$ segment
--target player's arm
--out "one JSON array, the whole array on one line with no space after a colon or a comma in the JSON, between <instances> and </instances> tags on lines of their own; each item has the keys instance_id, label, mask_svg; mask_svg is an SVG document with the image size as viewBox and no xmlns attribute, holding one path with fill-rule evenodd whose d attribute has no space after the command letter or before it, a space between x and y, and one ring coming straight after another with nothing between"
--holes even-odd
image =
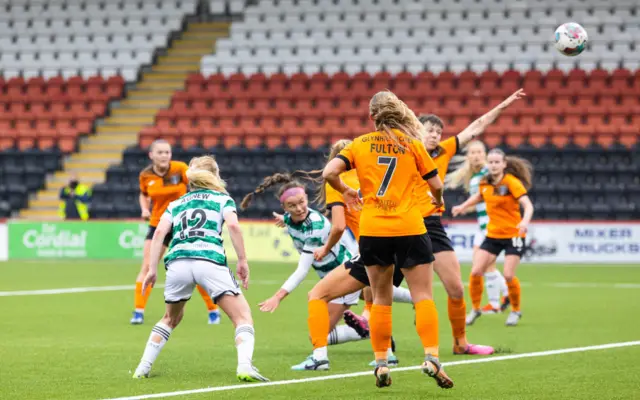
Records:
<instances>
[{"instance_id":1,"label":"player's arm","mask_svg":"<svg viewBox=\"0 0 640 400\"><path fill-rule=\"evenodd\" d=\"M524 211L523 216L521 222L517 225L521 233L526 233L529 223L530 223L534 213L534 207L528 195L523 195L517 200L522 207Z\"/></svg>"},{"instance_id":2,"label":"player's arm","mask_svg":"<svg viewBox=\"0 0 640 400\"><path fill-rule=\"evenodd\" d=\"M482 201L482 196L479 192L469 197L466 201L459 205L452 207L452 215L455 217L465 213L466 210L470 209L474 206Z\"/></svg>"},{"instance_id":3,"label":"player's arm","mask_svg":"<svg viewBox=\"0 0 640 400\"><path fill-rule=\"evenodd\" d=\"M261 312L273 312L279 305L282 300L297 287L298 287L308 274L311 268L314 259L312 252L303 252L299 259L298 265L293 274L289 277L278 291L270 298L260 303L259 304Z\"/></svg>"},{"instance_id":4,"label":"player's arm","mask_svg":"<svg viewBox=\"0 0 640 400\"><path fill-rule=\"evenodd\" d=\"M151 202L149 197L142 193L140 193L139 198L139 203L141 211L142 218L147 219L150 217L150 212Z\"/></svg>"},{"instance_id":5,"label":"player's arm","mask_svg":"<svg viewBox=\"0 0 640 400\"><path fill-rule=\"evenodd\" d=\"M222 214L229 233L234 250L237 256L236 273L242 282L245 289L248 289L249 277L249 269L244 242L243 236L236 212L234 209L228 209Z\"/></svg>"},{"instance_id":6,"label":"player's arm","mask_svg":"<svg viewBox=\"0 0 640 400\"><path fill-rule=\"evenodd\" d=\"M427 152L423 144L419 141L414 141L414 154L418 171L424 180L428 183L434 204L438 207L442 206L444 204L443 195L444 185L438 174L437 166L431 157Z\"/></svg>"},{"instance_id":7,"label":"player's arm","mask_svg":"<svg viewBox=\"0 0 640 400\"><path fill-rule=\"evenodd\" d=\"M315 260L319 261L325 257L330 251L340 240L346 228L345 208L344 205L333 205L331 208L331 229L327 240L325 244L314 252L314 256Z\"/></svg>"},{"instance_id":8,"label":"player's arm","mask_svg":"<svg viewBox=\"0 0 640 400\"><path fill-rule=\"evenodd\" d=\"M349 187L341 180L340 175L344 172L354 167L353 157L351 149L352 143L346 147L332 160L326 165L323 171L323 179L334 189L342 194L345 202L348 207L357 206L362 203L357 191Z\"/></svg>"},{"instance_id":9,"label":"player's arm","mask_svg":"<svg viewBox=\"0 0 640 400\"><path fill-rule=\"evenodd\" d=\"M158 266L160 259L164 251L164 240L166 236L170 231L172 227L171 215L165 212L156 228L150 247L150 253L149 266L149 270L143 282L143 292L148 286L152 286L156 283Z\"/></svg>"},{"instance_id":10,"label":"player's arm","mask_svg":"<svg viewBox=\"0 0 640 400\"><path fill-rule=\"evenodd\" d=\"M525 96L523 89L519 89L498 105L491 110L474 121L461 132L457 136L460 147L464 147L467 143L483 133L485 129L495 121L505 109L517 100Z\"/></svg>"}]
</instances>

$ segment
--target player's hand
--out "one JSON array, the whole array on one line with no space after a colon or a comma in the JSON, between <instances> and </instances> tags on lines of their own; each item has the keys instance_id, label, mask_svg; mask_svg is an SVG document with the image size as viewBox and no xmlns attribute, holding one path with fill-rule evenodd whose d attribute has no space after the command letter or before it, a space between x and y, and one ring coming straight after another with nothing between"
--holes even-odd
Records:
<instances>
[{"instance_id":1,"label":"player's hand","mask_svg":"<svg viewBox=\"0 0 640 400\"><path fill-rule=\"evenodd\" d=\"M432 204L438 208L444 206L444 199L441 197L440 199L436 199L431 192L427 192L427 193L431 200L431 204Z\"/></svg>"},{"instance_id":2,"label":"player's hand","mask_svg":"<svg viewBox=\"0 0 640 400\"><path fill-rule=\"evenodd\" d=\"M521 235L525 235L527 233L528 229L528 224L523 221L521 221L516 227L518 228L519 232Z\"/></svg>"},{"instance_id":3,"label":"player's hand","mask_svg":"<svg viewBox=\"0 0 640 400\"><path fill-rule=\"evenodd\" d=\"M361 209L363 204L362 200L358 194L358 192L352 188L348 187L343 193L344 200L349 210L357 211Z\"/></svg>"},{"instance_id":4,"label":"player's hand","mask_svg":"<svg viewBox=\"0 0 640 400\"><path fill-rule=\"evenodd\" d=\"M141 217L146 220L148 220L150 218L151 214L149 210L147 209L143 209L141 213Z\"/></svg>"},{"instance_id":5,"label":"player's hand","mask_svg":"<svg viewBox=\"0 0 640 400\"><path fill-rule=\"evenodd\" d=\"M279 299L275 296L274 296L270 298L260 303L259 302L260 310L260 311L265 312L269 312L273 313L278 307L280 303L280 299Z\"/></svg>"},{"instance_id":6,"label":"player's hand","mask_svg":"<svg viewBox=\"0 0 640 400\"><path fill-rule=\"evenodd\" d=\"M236 264L236 273L237 275L240 279L242 283L243 288L247 291L249 284L249 278L250 274L249 267L247 260L238 260Z\"/></svg>"},{"instance_id":7,"label":"player's hand","mask_svg":"<svg viewBox=\"0 0 640 400\"><path fill-rule=\"evenodd\" d=\"M277 227L282 228L286 227L284 220L284 216L275 212L272 213L272 214L276 222L275 223Z\"/></svg>"},{"instance_id":8,"label":"player's hand","mask_svg":"<svg viewBox=\"0 0 640 400\"><path fill-rule=\"evenodd\" d=\"M142 288L142 292L145 293L148 287L152 287L155 285L157 278L157 271L153 271L150 269L145 277L143 281Z\"/></svg>"},{"instance_id":9,"label":"player's hand","mask_svg":"<svg viewBox=\"0 0 640 400\"><path fill-rule=\"evenodd\" d=\"M320 261L325 257L326 257L330 250L325 247L327 246L323 246L315 250L313 254L316 261Z\"/></svg>"},{"instance_id":10,"label":"player's hand","mask_svg":"<svg viewBox=\"0 0 640 400\"><path fill-rule=\"evenodd\" d=\"M526 94L522 88L520 88L510 96L502 102L502 107L505 108L507 107L516 101L524 97L526 97Z\"/></svg>"},{"instance_id":11,"label":"player's hand","mask_svg":"<svg viewBox=\"0 0 640 400\"><path fill-rule=\"evenodd\" d=\"M453 218L454 217L456 217L462 214L464 210L461 205L456 205L458 206L454 206L451 211L452 211Z\"/></svg>"}]
</instances>

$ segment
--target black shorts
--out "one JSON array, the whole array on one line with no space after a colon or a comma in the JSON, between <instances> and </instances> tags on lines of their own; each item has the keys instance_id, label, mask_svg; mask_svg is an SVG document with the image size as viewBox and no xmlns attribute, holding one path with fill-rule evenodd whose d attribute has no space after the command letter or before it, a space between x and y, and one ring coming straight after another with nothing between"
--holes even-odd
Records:
<instances>
[{"instance_id":1,"label":"black shorts","mask_svg":"<svg viewBox=\"0 0 640 400\"><path fill-rule=\"evenodd\" d=\"M442 224L441 217L439 216L431 216L424 218L425 227L427 228L427 233L430 239L431 239L433 252L435 254L446 251L454 251L453 245L446 232Z\"/></svg>"},{"instance_id":2,"label":"black shorts","mask_svg":"<svg viewBox=\"0 0 640 400\"><path fill-rule=\"evenodd\" d=\"M149 225L148 231L146 236L146 240L152 240L156 230L156 227L150 226ZM165 237L163 241L164 247L168 247L172 239L172 235L170 231Z\"/></svg>"},{"instance_id":3,"label":"black shorts","mask_svg":"<svg viewBox=\"0 0 640 400\"><path fill-rule=\"evenodd\" d=\"M361 257L358 255L346 262L345 262L344 266L349 272L350 276L351 276L366 286L370 286L370 282L363 262ZM404 279L404 275L400 268L395 268L394 271L393 281L393 285L397 287L400 286Z\"/></svg>"},{"instance_id":4,"label":"black shorts","mask_svg":"<svg viewBox=\"0 0 640 400\"><path fill-rule=\"evenodd\" d=\"M480 248L494 255L498 256L503 250L506 255L516 255L522 258L525 248L525 238L516 237L509 239L498 239L486 237L482 243Z\"/></svg>"},{"instance_id":5,"label":"black shorts","mask_svg":"<svg viewBox=\"0 0 640 400\"><path fill-rule=\"evenodd\" d=\"M413 267L417 265L428 264L435 260L433 253L431 241L426 233L421 235L390 237L379 237L361 236L359 244L360 251L360 255L364 264L368 266L377 265L384 266L395 265L396 269Z\"/></svg>"}]
</instances>

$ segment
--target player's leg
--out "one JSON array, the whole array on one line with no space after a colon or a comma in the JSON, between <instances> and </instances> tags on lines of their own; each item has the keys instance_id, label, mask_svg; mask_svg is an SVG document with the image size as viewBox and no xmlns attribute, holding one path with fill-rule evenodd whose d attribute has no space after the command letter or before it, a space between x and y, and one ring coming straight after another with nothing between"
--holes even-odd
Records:
<instances>
[{"instance_id":1,"label":"player's leg","mask_svg":"<svg viewBox=\"0 0 640 400\"><path fill-rule=\"evenodd\" d=\"M521 305L521 289L519 280L516 275L516 270L520 263L521 257L522 246L517 247L509 246L506 251L504 266L504 273L508 288L510 301L512 309L507 319L506 324L508 326L513 326L517 325L521 317L521 313L520 309Z\"/></svg>"},{"instance_id":2,"label":"player's leg","mask_svg":"<svg viewBox=\"0 0 640 400\"><path fill-rule=\"evenodd\" d=\"M151 240L156 229L150 226L143 247L143 259L140 271L137 277L134 292L134 311L130 323L134 325L142 324L144 321L144 311L152 290L151 286L147 287L143 294L142 287L142 283L147 274L149 267L149 263ZM165 252L168 244L166 238L161 253L161 257Z\"/></svg>"},{"instance_id":3,"label":"player's leg","mask_svg":"<svg viewBox=\"0 0 640 400\"><path fill-rule=\"evenodd\" d=\"M364 284L351 276L348 269L343 264L332 271L317 283L308 294L308 323L309 333L313 348L313 354L300 364L292 366L292 370L325 370L329 368L327 349L333 328L341 316L340 311L344 312L347 308L344 304L340 305L332 304L333 315L330 314L330 302L348 294L356 292L364 288Z\"/></svg>"},{"instance_id":4,"label":"player's leg","mask_svg":"<svg viewBox=\"0 0 640 400\"><path fill-rule=\"evenodd\" d=\"M220 324L221 320L219 311L217 306L209 295L206 290L199 285L196 285L197 289L205 303L208 313L208 324Z\"/></svg>"},{"instance_id":5,"label":"player's leg","mask_svg":"<svg viewBox=\"0 0 640 400\"><path fill-rule=\"evenodd\" d=\"M453 335L453 350L454 354L461 354L484 355L493 354L494 350L492 347L488 346L470 344L467 340L466 333L466 304L464 298L464 289L461 278L459 261L453 251L440 251L435 254L434 269L444 286L448 296L448 313Z\"/></svg>"},{"instance_id":6,"label":"player's leg","mask_svg":"<svg viewBox=\"0 0 640 400\"><path fill-rule=\"evenodd\" d=\"M508 290L506 282L502 274L496 267L496 263L492 263L487 270L484 275L485 288L487 292L488 304L482 307L482 312L486 314L494 314L503 311L509 305L508 296Z\"/></svg>"},{"instance_id":7,"label":"player's leg","mask_svg":"<svg viewBox=\"0 0 640 400\"><path fill-rule=\"evenodd\" d=\"M433 268L432 264L422 264L409 268L405 268L403 271L414 301L416 316L416 329L421 340L425 356L422 372L434 378L439 386L443 388L449 388L453 387L453 383L450 378L446 375L438 359L439 348L438 325L438 316L433 297L432 289L433 275Z\"/></svg>"},{"instance_id":8,"label":"player's leg","mask_svg":"<svg viewBox=\"0 0 640 400\"><path fill-rule=\"evenodd\" d=\"M476 320L482 316L482 312L479 307L482 301L482 291L484 284L484 274L491 264L495 263L498 256L503 249L495 240L486 238L474 256L471 268L471 275L469 278L469 297L471 297L471 310L467 316L467 325L472 325Z\"/></svg>"},{"instance_id":9,"label":"player's leg","mask_svg":"<svg viewBox=\"0 0 640 400\"><path fill-rule=\"evenodd\" d=\"M148 377L152 366L173 331L181 321L183 316L184 306L191 296L195 283L193 279L191 268L187 260L176 260L167 271L164 294L165 295L166 311L164 316L154 327L149 338L140 362L133 376L135 378L141 378Z\"/></svg>"}]
</instances>

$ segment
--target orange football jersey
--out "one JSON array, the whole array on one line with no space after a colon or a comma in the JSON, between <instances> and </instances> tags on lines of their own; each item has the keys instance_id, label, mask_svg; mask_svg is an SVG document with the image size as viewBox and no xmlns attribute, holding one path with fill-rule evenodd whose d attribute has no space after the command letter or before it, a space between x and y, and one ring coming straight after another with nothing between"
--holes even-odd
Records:
<instances>
[{"instance_id":1,"label":"orange football jersey","mask_svg":"<svg viewBox=\"0 0 640 400\"><path fill-rule=\"evenodd\" d=\"M444 182L448 169L449 164L452 158L459 150L459 144L457 136L455 136L440 142L438 147L431 152L430 155L436 164L440 178ZM436 213L441 213L445 211L445 207L436 208L431 202L431 198L429 194L430 190L428 183L426 181L420 180L415 193L423 217L427 217Z\"/></svg>"},{"instance_id":2,"label":"orange football jersey","mask_svg":"<svg viewBox=\"0 0 640 400\"><path fill-rule=\"evenodd\" d=\"M486 205L486 211L489 221L487 228L487 237L498 239L508 239L521 236L517 227L521 220L520 205L518 199L527 194L527 191L520 180L511 174L505 174L502 180L498 183L493 185L484 180L480 184L479 190Z\"/></svg>"},{"instance_id":3,"label":"orange football jersey","mask_svg":"<svg viewBox=\"0 0 640 400\"><path fill-rule=\"evenodd\" d=\"M372 132L358 137L337 156L345 162L348 170L356 168L364 204L360 220L360 236L389 237L406 236L424 234L426 230L414 195L415 187L418 181L418 176L428 179L437 175L437 168L421 142L406 135L402 132L395 130L400 143L395 142L382 132Z\"/></svg>"},{"instance_id":4,"label":"orange football jersey","mask_svg":"<svg viewBox=\"0 0 640 400\"><path fill-rule=\"evenodd\" d=\"M188 167L185 163L176 161L171 161L167 173L163 176L156 174L151 166L147 167L140 173L139 178L140 190L143 195L150 197L152 204L151 216L149 224L153 227L157 226L161 217L169 203L177 199L186 193L188 181L186 174Z\"/></svg>"}]
</instances>

